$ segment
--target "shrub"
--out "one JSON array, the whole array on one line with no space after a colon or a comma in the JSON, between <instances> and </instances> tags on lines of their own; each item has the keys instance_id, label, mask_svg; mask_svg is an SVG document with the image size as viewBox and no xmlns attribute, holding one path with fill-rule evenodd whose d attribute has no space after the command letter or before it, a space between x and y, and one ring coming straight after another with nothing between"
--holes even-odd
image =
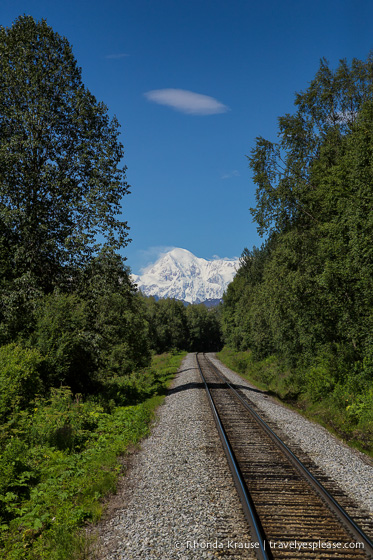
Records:
<instances>
[{"instance_id":1,"label":"shrub","mask_svg":"<svg viewBox=\"0 0 373 560\"><path fill-rule=\"evenodd\" d=\"M330 369L329 365L321 360L313 366L309 368L305 376L306 390L312 402L316 402L324 398L333 391L336 383L336 379Z\"/></svg>"},{"instance_id":2,"label":"shrub","mask_svg":"<svg viewBox=\"0 0 373 560\"><path fill-rule=\"evenodd\" d=\"M354 398L354 402L347 405L346 410L349 417L357 424L367 422L373 423L373 389L371 388L364 394L359 394Z\"/></svg>"},{"instance_id":3,"label":"shrub","mask_svg":"<svg viewBox=\"0 0 373 560\"><path fill-rule=\"evenodd\" d=\"M42 375L45 368L45 361L43 357L37 349L27 349L15 343L13 343L0 347L0 416L4 419L8 416L16 411L27 407L36 394L43 391Z\"/></svg>"},{"instance_id":4,"label":"shrub","mask_svg":"<svg viewBox=\"0 0 373 560\"><path fill-rule=\"evenodd\" d=\"M48 381L51 386L69 385L74 392L85 392L91 388L99 357L98 337L92 330L90 326L88 305L76 295L55 293L45 297L39 306L36 315L36 329L31 342L37 346L46 358L49 366L50 376Z\"/></svg>"},{"instance_id":5,"label":"shrub","mask_svg":"<svg viewBox=\"0 0 373 560\"><path fill-rule=\"evenodd\" d=\"M97 418L102 412L103 408L89 401L83 402L81 395L73 395L69 387L62 387L58 388L52 388L49 399L36 399L32 417L27 420L28 424L23 427L28 436L29 443L34 446L37 445L47 445L63 451L70 451L82 449L89 435L97 426Z\"/></svg>"},{"instance_id":6,"label":"shrub","mask_svg":"<svg viewBox=\"0 0 373 560\"><path fill-rule=\"evenodd\" d=\"M0 519L3 523L8 521L16 514L20 499L24 499L28 497L29 493L29 484L33 476L28 467L28 449L26 443L17 437L13 437L3 448L0 457ZM0 525L0 529L7 528L7 524L4 528Z\"/></svg>"}]
</instances>

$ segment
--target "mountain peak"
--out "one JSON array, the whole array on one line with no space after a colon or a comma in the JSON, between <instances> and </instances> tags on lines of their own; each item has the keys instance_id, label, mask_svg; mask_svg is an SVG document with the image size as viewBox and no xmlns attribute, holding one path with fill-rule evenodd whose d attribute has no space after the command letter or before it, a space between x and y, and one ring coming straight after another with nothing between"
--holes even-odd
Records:
<instances>
[{"instance_id":1,"label":"mountain peak","mask_svg":"<svg viewBox=\"0 0 373 560\"><path fill-rule=\"evenodd\" d=\"M175 258L181 258L186 257L191 258L195 258L195 257L191 252L186 249L180 248L174 248L167 253Z\"/></svg>"},{"instance_id":2,"label":"mountain peak","mask_svg":"<svg viewBox=\"0 0 373 560\"><path fill-rule=\"evenodd\" d=\"M185 249L181 248L174 248L168 252L156 262L166 257L171 258L177 262L181 263L185 262L186 263L196 259L198 257L196 257L189 251Z\"/></svg>"},{"instance_id":3,"label":"mountain peak","mask_svg":"<svg viewBox=\"0 0 373 560\"><path fill-rule=\"evenodd\" d=\"M162 256L153 264L147 267L140 276L133 276L134 281L145 295L161 298L172 298L191 303L199 303L209 300L220 300L225 290L237 271L239 263L238 259L222 259L208 260L197 257L188 250L180 248L174 248Z\"/></svg>"}]
</instances>

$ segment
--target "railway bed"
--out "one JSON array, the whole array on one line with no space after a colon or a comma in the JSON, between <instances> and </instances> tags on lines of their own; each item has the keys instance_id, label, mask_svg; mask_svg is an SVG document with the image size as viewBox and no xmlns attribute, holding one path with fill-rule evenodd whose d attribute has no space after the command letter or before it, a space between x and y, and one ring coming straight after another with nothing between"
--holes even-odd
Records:
<instances>
[{"instance_id":1,"label":"railway bed","mask_svg":"<svg viewBox=\"0 0 373 560\"><path fill-rule=\"evenodd\" d=\"M349 511L354 511L354 504L350 503L341 490L329 481L325 490L325 479L321 484L276 435L276 430L261 419L255 406L247 397L233 387L211 361L204 354L197 354L196 358L223 445L243 507L251 529L252 538L258 558L267 559L297 558L326 560L341 558L346 559L373 558L373 546L368 535L371 530L370 520L360 516L358 525L337 502L347 504Z\"/></svg>"}]
</instances>

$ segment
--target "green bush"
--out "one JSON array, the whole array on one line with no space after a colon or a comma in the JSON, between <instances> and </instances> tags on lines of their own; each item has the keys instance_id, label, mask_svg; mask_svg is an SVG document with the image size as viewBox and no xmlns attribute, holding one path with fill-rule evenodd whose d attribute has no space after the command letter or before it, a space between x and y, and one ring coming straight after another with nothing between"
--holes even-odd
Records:
<instances>
[{"instance_id":1,"label":"green bush","mask_svg":"<svg viewBox=\"0 0 373 560\"><path fill-rule=\"evenodd\" d=\"M12 560L67 560L90 557L89 552L80 555L81 547L87 550L81 529L87 521L96 521L102 513L102 497L115 490L116 481L123 468L117 457L125 452L129 445L134 445L147 433L154 408L160 403L160 394L180 365L182 355L154 356L152 367L137 373L111 379L119 392L118 401L128 399L128 386L132 388L142 402L133 406L116 406L115 402L107 401L108 395L103 384L103 393L85 400L79 395L73 395L68 387L53 388L49 397L36 397L31 408L15 415L8 423L0 427L0 445L2 449L0 460L0 556Z\"/></svg>"},{"instance_id":2,"label":"green bush","mask_svg":"<svg viewBox=\"0 0 373 560\"><path fill-rule=\"evenodd\" d=\"M103 366L100 371L110 378L110 375L119 376L127 376L139 366L138 362L141 361L133 355L134 353L133 345L126 341L115 344L109 345L103 356Z\"/></svg>"},{"instance_id":3,"label":"green bush","mask_svg":"<svg viewBox=\"0 0 373 560\"><path fill-rule=\"evenodd\" d=\"M0 455L0 531L8 529L8 523L18 512L20 500L29 498L29 490L30 482L36 478L36 473L31 472L28 463L28 445L18 437L13 437L4 446Z\"/></svg>"},{"instance_id":4,"label":"green bush","mask_svg":"<svg viewBox=\"0 0 373 560\"><path fill-rule=\"evenodd\" d=\"M102 407L90 401L84 402L79 394L73 395L69 387L52 388L49 399L37 398L34 403L34 408L32 416L26 419L19 419L19 425L27 435L27 439L30 445L46 445L61 450L73 451L82 449L91 432L97 428L97 418L103 411Z\"/></svg>"},{"instance_id":5,"label":"green bush","mask_svg":"<svg viewBox=\"0 0 373 560\"><path fill-rule=\"evenodd\" d=\"M13 343L0 347L0 416L4 419L16 411L27 407L36 394L43 391L43 385L42 378L45 367L45 361L43 357L37 349L27 349L15 343Z\"/></svg>"},{"instance_id":6,"label":"green bush","mask_svg":"<svg viewBox=\"0 0 373 560\"><path fill-rule=\"evenodd\" d=\"M333 391L336 384L336 380L327 363L320 361L313 366L309 368L305 376L306 390L312 402L316 402L324 398Z\"/></svg>"},{"instance_id":7,"label":"green bush","mask_svg":"<svg viewBox=\"0 0 373 560\"><path fill-rule=\"evenodd\" d=\"M92 387L99 358L99 336L94 333L90 325L88 304L76 295L53 293L42 300L36 313L36 328L31 340L32 344L36 346L47 359L50 374L48 382L51 386L57 387L61 385L70 386L74 392L88 392Z\"/></svg>"}]
</instances>

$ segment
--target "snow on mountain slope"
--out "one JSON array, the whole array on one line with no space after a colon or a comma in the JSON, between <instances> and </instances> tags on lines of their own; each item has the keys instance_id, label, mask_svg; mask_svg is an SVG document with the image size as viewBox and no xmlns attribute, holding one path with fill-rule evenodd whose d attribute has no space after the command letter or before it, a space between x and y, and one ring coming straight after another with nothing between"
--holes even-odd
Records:
<instances>
[{"instance_id":1,"label":"snow on mountain slope","mask_svg":"<svg viewBox=\"0 0 373 560\"><path fill-rule=\"evenodd\" d=\"M179 248L175 248L167 253L154 263L145 269L142 275L131 277L142 292L148 296L155 296L159 298L172 298L185 301L189 303L198 303L213 299L217 300L221 299L227 286L233 279L239 265L238 259L218 259L210 261L197 257L187 250Z\"/></svg>"}]
</instances>

